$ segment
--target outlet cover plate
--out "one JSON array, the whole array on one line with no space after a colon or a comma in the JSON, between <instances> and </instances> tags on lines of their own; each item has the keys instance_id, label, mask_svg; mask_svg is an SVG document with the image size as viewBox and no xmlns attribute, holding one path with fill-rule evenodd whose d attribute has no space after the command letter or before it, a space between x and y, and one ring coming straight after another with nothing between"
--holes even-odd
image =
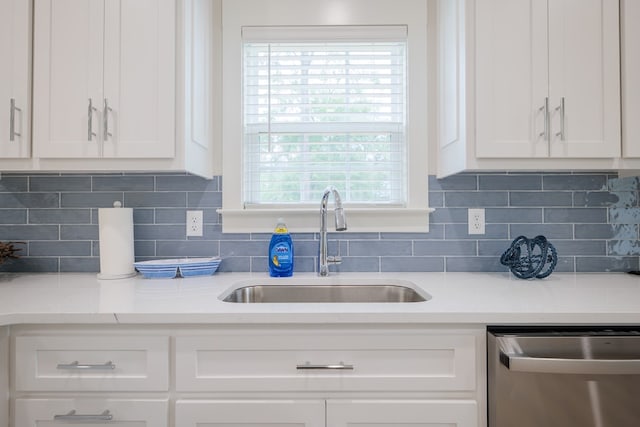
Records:
<instances>
[{"instance_id":1,"label":"outlet cover plate","mask_svg":"<svg viewBox=\"0 0 640 427\"><path fill-rule=\"evenodd\" d=\"M186 211L186 237L203 237L203 210L196 210L194 211Z\"/></svg>"},{"instance_id":2,"label":"outlet cover plate","mask_svg":"<svg viewBox=\"0 0 640 427\"><path fill-rule=\"evenodd\" d=\"M485 234L485 209L480 208L478 209L468 209L468 234L473 235L481 235Z\"/></svg>"}]
</instances>

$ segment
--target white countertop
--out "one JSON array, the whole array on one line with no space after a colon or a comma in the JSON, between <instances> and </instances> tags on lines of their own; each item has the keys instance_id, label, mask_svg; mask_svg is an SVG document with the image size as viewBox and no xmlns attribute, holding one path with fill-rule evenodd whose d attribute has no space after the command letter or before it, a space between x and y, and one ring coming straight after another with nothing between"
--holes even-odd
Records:
<instances>
[{"instance_id":1,"label":"white countertop","mask_svg":"<svg viewBox=\"0 0 640 427\"><path fill-rule=\"evenodd\" d=\"M219 297L236 284L245 281L274 281L267 274L231 273L217 273L212 276L177 279L145 279L141 277L117 280L98 280L95 274L85 273L51 274L0 274L0 325L28 323L90 323L94 324L191 323L380 323L539 324L640 324L640 277L621 273L574 274L558 272L543 280L520 280L507 273L343 273L320 279L308 272L283 280L288 282L303 281L341 282L355 280L382 279L410 281L433 297L429 301L417 303L368 303L242 304L222 302Z\"/></svg>"}]
</instances>

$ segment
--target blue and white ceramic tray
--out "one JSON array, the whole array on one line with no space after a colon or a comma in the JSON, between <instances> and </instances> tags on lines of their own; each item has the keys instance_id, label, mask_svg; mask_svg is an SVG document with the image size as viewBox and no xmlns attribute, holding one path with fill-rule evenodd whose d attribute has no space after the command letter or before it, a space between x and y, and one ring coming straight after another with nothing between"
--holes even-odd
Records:
<instances>
[{"instance_id":1,"label":"blue and white ceramic tray","mask_svg":"<svg viewBox=\"0 0 640 427\"><path fill-rule=\"evenodd\" d=\"M172 278L178 276L186 277L212 275L219 267L221 260L219 257L212 257L210 258L195 258L167 259L135 262L133 266L146 278Z\"/></svg>"}]
</instances>

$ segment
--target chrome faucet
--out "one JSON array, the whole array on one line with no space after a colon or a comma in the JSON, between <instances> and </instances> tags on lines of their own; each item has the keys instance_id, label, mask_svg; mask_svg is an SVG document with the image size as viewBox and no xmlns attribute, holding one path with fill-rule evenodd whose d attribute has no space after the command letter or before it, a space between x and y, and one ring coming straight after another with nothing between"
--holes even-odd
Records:
<instances>
[{"instance_id":1,"label":"chrome faucet","mask_svg":"<svg viewBox=\"0 0 640 427\"><path fill-rule=\"evenodd\" d=\"M326 220L329 195L333 192L335 209L335 225L336 231L344 231L347 229L346 220L340 196L337 190L334 186L328 186L324 191L321 201L320 216L320 235L318 261L318 276L325 276L329 275L328 264L340 264L342 259L338 256L327 256L327 229Z\"/></svg>"}]
</instances>

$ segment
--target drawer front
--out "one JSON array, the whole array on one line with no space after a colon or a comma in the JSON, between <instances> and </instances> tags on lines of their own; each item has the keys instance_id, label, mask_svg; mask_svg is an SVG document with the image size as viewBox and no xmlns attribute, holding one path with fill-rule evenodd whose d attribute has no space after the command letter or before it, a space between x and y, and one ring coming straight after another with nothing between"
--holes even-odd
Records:
<instances>
[{"instance_id":1,"label":"drawer front","mask_svg":"<svg viewBox=\"0 0 640 427\"><path fill-rule=\"evenodd\" d=\"M17 391L168 391L169 361L169 337L108 336L18 336L15 342L15 382Z\"/></svg>"},{"instance_id":2,"label":"drawer front","mask_svg":"<svg viewBox=\"0 0 640 427\"><path fill-rule=\"evenodd\" d=\"M336 427L356 427L375 426L412 427L420 426L439 427L443 426L452 427L476 427L480 426L478 407L476 401L456 399L444 400L344 400L327 400L327 426Z\"/></svg>"},{"instance_id":3,"label":"drawer front","mask_svg":"<svg viewBox=\"0 0 640 427\"><path fill-rule=\"evenodd\" d=\"M183 427L202 427L206 426L213 427L232 426L239 427L243 426L258 427L292 426L301 427L325 427L325 402L320 400L180 400L176 401L176 426Z\"/></svg>"},{"instance_id":4,"label":"drawer front","mask_svg":"<svg viewBox=\"0 0 640 427\"><path fill-rule=\"evenodd\" d=\"M108 425L115 424L124 427L168 427L168 401L156 399L38 399L15 399L15 425L21 427L57 426L73 426Z\"/></svg>"},{"instance_id":5,"label":"drawer front","mask_svg":"<svg viewBox=\"0 0 640 427\"><path fill-rule=\"evenodd\" d=\"M332 334L311 331L303 333L261 334L242 333L176 337L176 386L179 391L284 391L288 390L353 391L468 391L476 388L476 338L474 334L450 332L438 334L396 331L384 334L368 333L346 333Z\"/></svg>"}]
</instances>

